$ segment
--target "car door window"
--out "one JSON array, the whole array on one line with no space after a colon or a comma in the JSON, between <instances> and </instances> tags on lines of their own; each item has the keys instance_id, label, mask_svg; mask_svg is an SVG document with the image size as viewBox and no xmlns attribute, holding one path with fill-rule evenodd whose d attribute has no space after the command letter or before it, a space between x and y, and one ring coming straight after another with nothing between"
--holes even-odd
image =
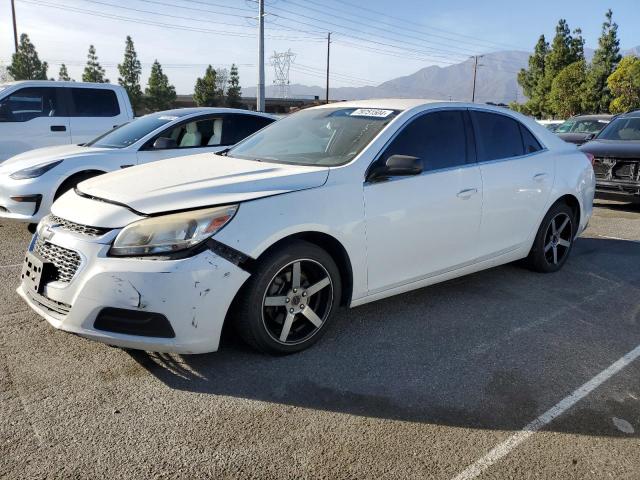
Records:
<instances>
[{"instance_id":1,"label":"car door window","mask_svg":"<svg viewBox=\"0 0 640 480\"><path fill-rule=\"evenodd\" d=\"M525 153L534 153L538 151L542 150L542 146L529 130L523 125L519 123L520 131L521 129L522 140L524 145L524 149Z\"/></svg>"},{"instance_id":2,"label":"car door window","mask_svg":"<svg viewBox=\"0 0 640 480\"><path fill-rule=\"evenodd\" d=\"M223 133L222 137L223 145L233 145L263 128L274 121L273 119L265 117L248 114L231 114L228 119L228 128Z\"/></svg>"},{"instance_id":3,"label":"car door window","mask_svg":"<svg viewBox=\"0 0 640 480\"><path fill-rule=\"evenodd\" d=\"M10 94L0 101L0 121L9 122L25 122L38 117L53 117L62 116L58 100L58 96L55 88L33 87L27 87L19 90Z\"/></svg>"},{"instance_id":4,"label":"car door window","mask_svg":"<svg viewBox=\"0 0 640 480\"><path fill-rule=\"evenodd\" d=\"M505 115L495 113L475 111L470 111L474 127L476 137L478 161L483 162L520 156L525 153L519 126L519 122Z\"/></svg>"},{"instance_id":5,"label":"car door window","mask_svg":"<svg viewBox=\"0 0 640 480\"><path fill-rule=\"evenodd\" d=\"M151 146L157 138L165 138L170 140L171 148L185 149L186 148L198 148L208 146L211 141L215 142L216 132L222 129L223 117L210 117L203 119L190 121L168 129L163 132L150 143Z\"/></svg>"},{"instance_id":6,"label":"car door window","mask_svg":"<svg viewBox=\"0 0 640 480\"><path fill-rule=\"evenodd\" d=\"M379 161L384 162L392 155L405 155L417 157L423 160L425 171L436 170L464 165L467 157L465 125L463 116L463 112L454 110L445 110L425 114L413 120L401 130L384 152Z\"/></svg>"},{"instance_id":7,"label":"car door window","mask_svg":"<svg viewBox=\"0 0 640 480\"><path fill-rule=\"evenodd\" d=\"M75 117L113 117L120 114L120 109L116 95L114 90L90 88L70 88L73 105L70 116Z\"/></svg>"}]
</instances>

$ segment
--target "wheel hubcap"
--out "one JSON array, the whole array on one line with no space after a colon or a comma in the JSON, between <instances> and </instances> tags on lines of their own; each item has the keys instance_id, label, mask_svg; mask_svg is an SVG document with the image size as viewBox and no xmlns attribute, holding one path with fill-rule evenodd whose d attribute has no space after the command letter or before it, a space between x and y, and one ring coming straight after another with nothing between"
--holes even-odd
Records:
<instances>
[{"instance_id":1,"label":"wheel hubcap","mask_svg":"<svg viewBox=\"0 0 640 480\"><path fill-rule=\"evenodd\" d=\"M319 331L330 313L333 301L333 285L327 270L319 263L314 260L306 259L294 261L280 269L272 279L267 288L263 299L262 318L266 330L273 339L281 344L294 345L306 341Z\"/></svg>"},{"instance_id":2,"label":"wheel hubcap","mask_svg":"<svg viewBox=\"0 0 640 480\"><path fill-rule=\"evenodd\" d=\"M545 234L545 240L544 253L546 261L550 264L556 265L562 262L566 256L571 245L573 229L571 219L566 213L558 213L551 221Z\"/></svg>"}]
</instances>

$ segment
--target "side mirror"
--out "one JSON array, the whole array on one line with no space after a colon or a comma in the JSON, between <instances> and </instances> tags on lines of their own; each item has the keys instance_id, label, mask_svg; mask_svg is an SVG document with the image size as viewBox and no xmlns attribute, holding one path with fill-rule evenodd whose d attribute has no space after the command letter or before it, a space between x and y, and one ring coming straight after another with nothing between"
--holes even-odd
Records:
<instances>
[{"instance_id":1,"label":"side mirror","mask_svg":"<svg viewBox=\"0 0 640 480\"><path fill-rule=\"evenodd\" d=\"M596 134L594 133L589 133L585 138L585 142L587 142L594 139L596 136Z\"/></svg>"},{"instance_id":2,"label":"side mirror","mask_svg":"<svg viewBox=\"0 0 640 480\"><path fill-rule=\"evenodd\" d=\"M384 164L373 168L368 175L368 180L372 181L384 179L395 176L405 176L418 175L423 172L424 167L422 159L412 156L396 154L388 157Z\"/></svg>"},{"instance_id":3,"label":"side mirror","mask_svg":"<svg viewBox=\"0 0 640 480\"><path fill-rule=\"evenodd\" d=\"M177 148L177 144L176 140L170 138L162 137L158 137L153 144L153 149L156 150L173 149Z\"/></svg>"}]
</instances>

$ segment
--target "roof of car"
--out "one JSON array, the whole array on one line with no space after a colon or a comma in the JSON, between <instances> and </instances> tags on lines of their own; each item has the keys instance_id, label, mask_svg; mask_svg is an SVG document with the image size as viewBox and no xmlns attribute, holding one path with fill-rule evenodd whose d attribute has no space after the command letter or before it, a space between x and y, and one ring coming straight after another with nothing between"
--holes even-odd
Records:
<instances>
[{"instance_id":1,"label":"roof of car","mask_svg":"<svg viewBox=\"0 0 640 480\"><path fill-rule=\"evenodd\" d=\"M190 107L186 108L179 108L151 113L151 115L162 115L180 117L195 114L201 114L210 113L214 114L219 113L233 113L250 114L272 118L277 118L275 115L259 112L240 109L217 107Z\"/></svg>"},{"instance_id":2,"label":"roof of car","mask_svg":"<svg viewBox=\"0 0 640 480\"><path fill-rule=\"evenodd\" d=\"M571 116L571 120L611 120L613 117L613 115L607 114L588 114L586 115L579 115L572 117Z\"/></svg>"},{"instance_id":3,"label":"roof of car","mask_svg":"<svg viewBox=\"0 0 640 480\"><path fill-rule=\"evenodd\" d=\"M626 113L619 115L619 117L634 118L640 118L640 109L636 109Z\"/></svg>"},{"instance_id":4,"label":"roof of car","mask_svg":"<svg viewBox=\"0 0 640 480\"><path fill-rule=\"evenodd\" d=\"M1 83L0 86L7 87L26 84L33 85L53 86L62 87L86 87L99 88L120 89L124 88L118 84L105 83L79 82L47 80L21 80L19 81L14 81Z\"/></svg>"},{"instance_id":5,"label":"roof of car","mask_svg":"<svg viewBox=\"0 0 640 480\"><path fill-rule=\"evenodd\" d=\"M424 99L399 99L386 98L382 99L372 99L337 102L321 105L314 108L375 108L382 109L405 110L418 106L433 103L450 103L442 100Z\"/></svg>"}]
</instances>

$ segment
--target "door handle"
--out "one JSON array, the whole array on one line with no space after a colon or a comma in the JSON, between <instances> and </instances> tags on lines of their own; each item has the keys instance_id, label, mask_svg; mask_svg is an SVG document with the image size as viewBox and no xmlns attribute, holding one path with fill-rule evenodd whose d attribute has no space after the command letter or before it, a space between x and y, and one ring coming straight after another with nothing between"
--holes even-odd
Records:
<instances>
[{"instance_id":1,"label":"door handle","mask_svg":"<svg viewBox=\"0 0 640 480\"><path fill-rule=\"evenodd\" d=\"M133 166L133 164L124 164L126 165L121 165L120 168L123 169L128 168Z\"/></svg>"},{"instance_id":2,"label":"door handle","mask_svg":"<svg viewBox=\"0 0 640 480\"><path fill-rule=\"evenodd\" d=\"M478 189L476 188L467 188L469 189L464 189L457 193L457 197L458 197L462 199L466 199L470 198L474 194L478 193Z\"/></svg>"},{"instance_id":3,"label":"door handle","mask_svg":"<svg viewBox=\"0 0 640 480\"><path fill-rule=\"evenodd\" d=\"M542 182L543 181L548 177L548 173L544 172L543 173L539 173L535 175L534 175L533 179L538 182Z\"/></svg>"},{"instance_id":4,"label":"door handle","mask_svg":"<svg viewBox=\"0 0 640 480\"><path fill-rule=\"evenodd\" d=\"M62 125L52 125L49 129L53 132L62 132L66 131L66 126Z\"/></svg>"}]
</instances>

